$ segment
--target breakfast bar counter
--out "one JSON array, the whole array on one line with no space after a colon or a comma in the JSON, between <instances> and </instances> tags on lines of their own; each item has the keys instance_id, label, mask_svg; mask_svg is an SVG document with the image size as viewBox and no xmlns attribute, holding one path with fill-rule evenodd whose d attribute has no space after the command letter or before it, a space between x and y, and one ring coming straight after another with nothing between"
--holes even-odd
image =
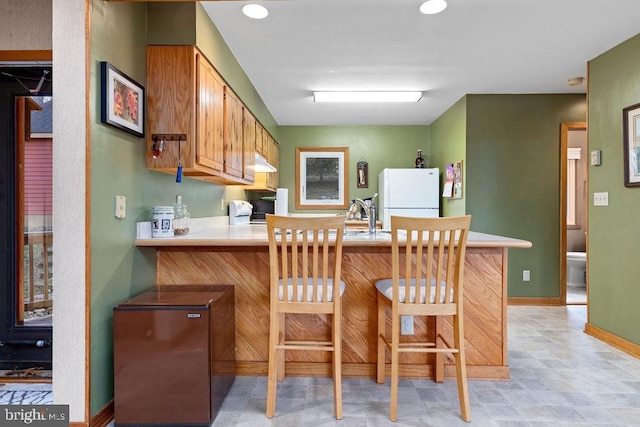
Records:
<instances>
[{"instance_id":1,"label":"breakfast bar counter","mask_svg":"<svg viewBox=\"0 0 640 427\"><path fill-rule=\"evenodd\" d=\"M136 239L136 246L157 248L157 285L228 284L235 286L236 358L238 375L267 375L267 361L269 312L269 259L266 225L247 224L232 226L200 227L183 236L168 238ZM464 310L467 374L469 378L509 379L507 353L507 257L509 248L527 248L532 246L528 241L470 231L467 244L464 281ZM359 230L348 230L344 237L343 246L342 279L347 283L343 299L343 375L355 377L375 377L376 349L376 296L375 281L391 276L391 235L380 230L374 235ZM293 351L286 354L287 375L331 376L330 355ZM330 319L323 316L300 315L286 320L295 323L295 327L287 328L288 339L328 336ZM428 378L434 375L432 355L417 353L401 354L400 374L407 377ZM432 325L415 317L414 330L416 335L424 334ZM445 377L455 377L455 366L448 359L445 363ZM445 321L444 334L451 334L450 327ZM408 334L400 339L411 340L413 336Z\"/></svg>"}]
</instances>

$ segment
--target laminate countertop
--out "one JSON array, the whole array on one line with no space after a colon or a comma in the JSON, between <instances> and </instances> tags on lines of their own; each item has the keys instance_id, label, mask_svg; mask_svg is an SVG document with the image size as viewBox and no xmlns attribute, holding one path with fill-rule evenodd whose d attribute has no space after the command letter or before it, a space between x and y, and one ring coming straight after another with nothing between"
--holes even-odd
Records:
<instances>
[{"instance_id":1,"label":"laminate countertop","mask_svg":"<svg viewBox=\"0 0 640 427\"><path fill-rule=\"evenodd\" d=\"M189 233L168 238L150 238L136 239L135 245L139 247L201 247L224 246L268 246L268 238L265 224L243 224L239 225L192 226ZM467 240L467 247L484 248L530 248L533 244L528 241L514 238L471 231ZM387 231L379 230L374 234L369 234L368 230L347 230L343 240L343 246L391 246L391 234Z\"/></svg>"}]
</instances>

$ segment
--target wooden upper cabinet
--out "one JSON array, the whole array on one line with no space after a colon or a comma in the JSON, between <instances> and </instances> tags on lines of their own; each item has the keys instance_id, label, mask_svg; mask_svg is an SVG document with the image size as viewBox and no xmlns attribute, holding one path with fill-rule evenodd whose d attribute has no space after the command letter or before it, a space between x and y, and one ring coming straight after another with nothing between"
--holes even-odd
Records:
<instances>
[{"instance_id":1,"label":"wooden upper cabinet","mask_svg":"<svg viewBox=\"0 0 640 427\"><path fill-rule=\"evenodd\" d=\"M269 134L265 132L267 136L266 138L268 147L267 156L267 161L278 170L276 172L268 173L266 178L267 188L274 191L278 188L279 184L279 172L280 168L279 161L279 149L278 145L275 140Z\"/></svg>"},{"instance_id":2,"label":"wooden upper cabinet","mask_svg":"<svg viewBox=\"0 0 640 427\"><path fill-rule=\"evenodd\" d=\"M206 59L200 54L196 54L197 66L196 88L197 92L197 108L196 129L197 135L196 162L218 171L224 171L224 144L223 140L224 122L224 102L225 88L224 83Z\"/></svg>"},{"instance_id":3,"label":"wooden upper cabinet","mask_svg":"<svg viewBox=\"0 0 640 427\"><path fill-rule=\"evenodd\" d=\"M180 161L185 171L195 168L195 152L193 143L196 139L194 121L190 113L195 109L195 86L194 53L191 47L177 47L151 46L147 49L147 130L146 134L147 146L146 164L148 168L174 174ZM185 141L176 142L169 140L162 145L162 138L170 135L185 135ZM153 147L162 149L154 157Z\"/></svg>"},{"instance_id":4,"label":"wooden upper cabinet","mask_svg":"<svg viewBox=\"0 0 640 427\"><path fill-rule=\"evenodd\" d=\"M247 108L244 108L243 115L243 175L245 179L252 181L255 179L255 164L256 142L256 131L257 123L255 118Z\"/></svg>"},{"instance_id":5,"label":"wooden upper cabinet","mask_svg":"<svg viewBox=\"0 0 640 427\"><path fill-rule=\"evenodd\" d=\"M242 104L203 54L194 46L147 46L147 168L175 175L178 164L182 164L184 176L221 184L250 184L253 182L244 178L242 168L243 155L242 148ZM153 147L158 145L163 137L166 141L162 151L154 154ZM233 96L225 100L225 90Z\"/></svg>"},{"instance_id":6,"label":"wooden upper cabinet","mask_svg":"<svg viewBox=\"0 0 640 427\"><path fill-rule=\"evenodd\" d=\"M228 174L239 177L243 177L243 106L241 102L229 87L225 87L225 95L224 100L225 104L224 113L224 141L225 163L224 171Z\"/></svg>"}]
</instances>

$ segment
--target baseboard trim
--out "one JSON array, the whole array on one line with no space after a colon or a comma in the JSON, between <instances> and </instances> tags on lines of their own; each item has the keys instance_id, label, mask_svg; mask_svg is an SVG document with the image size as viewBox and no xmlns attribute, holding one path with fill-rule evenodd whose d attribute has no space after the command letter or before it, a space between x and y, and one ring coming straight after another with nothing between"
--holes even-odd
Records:
<instances>
[{"instance_id":1,"label":"baseboard trim","mask_svg":"<svg viewBox=\"0 0 640 427\"><path fill-rule=\"evenodd\" d=\"M108 425L114 418L114 403L113 399L91 418L89 423L89 427L104 427Z\"/></svg>"},{"instance_id":2,"label":"baseboard trim","mask_svg":"<svg viewBox=\"0 0 640 427\"><path fill-rule=\"evenodd\" d=\"M520 306L559 306L563 305L559 297L549 298L527 297L507 297L507 305Z\"/></svg>"},{"instance_id":3,"label":"baseboard trim","mask_svg":"<svg viewBox=\"0 0 640 427\"><path fill-rule=\"evenodd\" d=\"M89 420L89 422L70 422L68 427L106 427L114 418L114 403L113 399L106 405Z\"/></svg>"},{"instance_id":4,"label":"baseboard trim","mask_svg":"<svg viewBox=\"0 0 640 427\"><path fill-rule=\"evenodd\" d=\"M585 327L584 332L589 335L625 352L637 358L640 358L640 345L631 342L609 332L595 326L589 323L585 323Z\"/></svg>"}]
</instances>

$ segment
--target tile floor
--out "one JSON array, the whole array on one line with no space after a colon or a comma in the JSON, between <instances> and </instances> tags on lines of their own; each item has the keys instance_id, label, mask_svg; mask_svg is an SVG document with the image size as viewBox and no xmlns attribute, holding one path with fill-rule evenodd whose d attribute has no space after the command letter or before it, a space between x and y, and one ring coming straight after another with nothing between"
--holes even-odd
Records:
<instances>
[{"instance_id":1,"label":"tile floor","mask_svg":"<svg viewBox=\"0 0 640 427\"><path fill-rule=\"evenodd\" d=\"M567 286L566 303L569 304L586 304L587 302L586 287L579 287Z\"/></svg>"},{"instance_id":2,"label":"tile floor","mask_svg":"<svg viewBox=\"0 0 640 427\"><path fill-rule=\"evenodd\" d=\"M343 418L340 422L333 418L332 384L330 379L289 377L278 386L276 416L270 420L265 417L266 377L238 377L212 427L313 426L375 427L380 426L518 426L640 426L640 360L582 333L586 316L586 306L548 307L534 307L517 306L508 308L508 340L511 381L469 381L472 421L469 425L460 420L455 380L448 380L438 385L429 380L401 380L398 423L388 421L389 385L376 385L373 379L343 378ZM8 385L0 386L0 404L32 403L31 399L39 399L39 403L51 402L50 392L38 389L26 390L37 385L25 385L25 390L17 390Z\"/></svg>"}]
</instances>

